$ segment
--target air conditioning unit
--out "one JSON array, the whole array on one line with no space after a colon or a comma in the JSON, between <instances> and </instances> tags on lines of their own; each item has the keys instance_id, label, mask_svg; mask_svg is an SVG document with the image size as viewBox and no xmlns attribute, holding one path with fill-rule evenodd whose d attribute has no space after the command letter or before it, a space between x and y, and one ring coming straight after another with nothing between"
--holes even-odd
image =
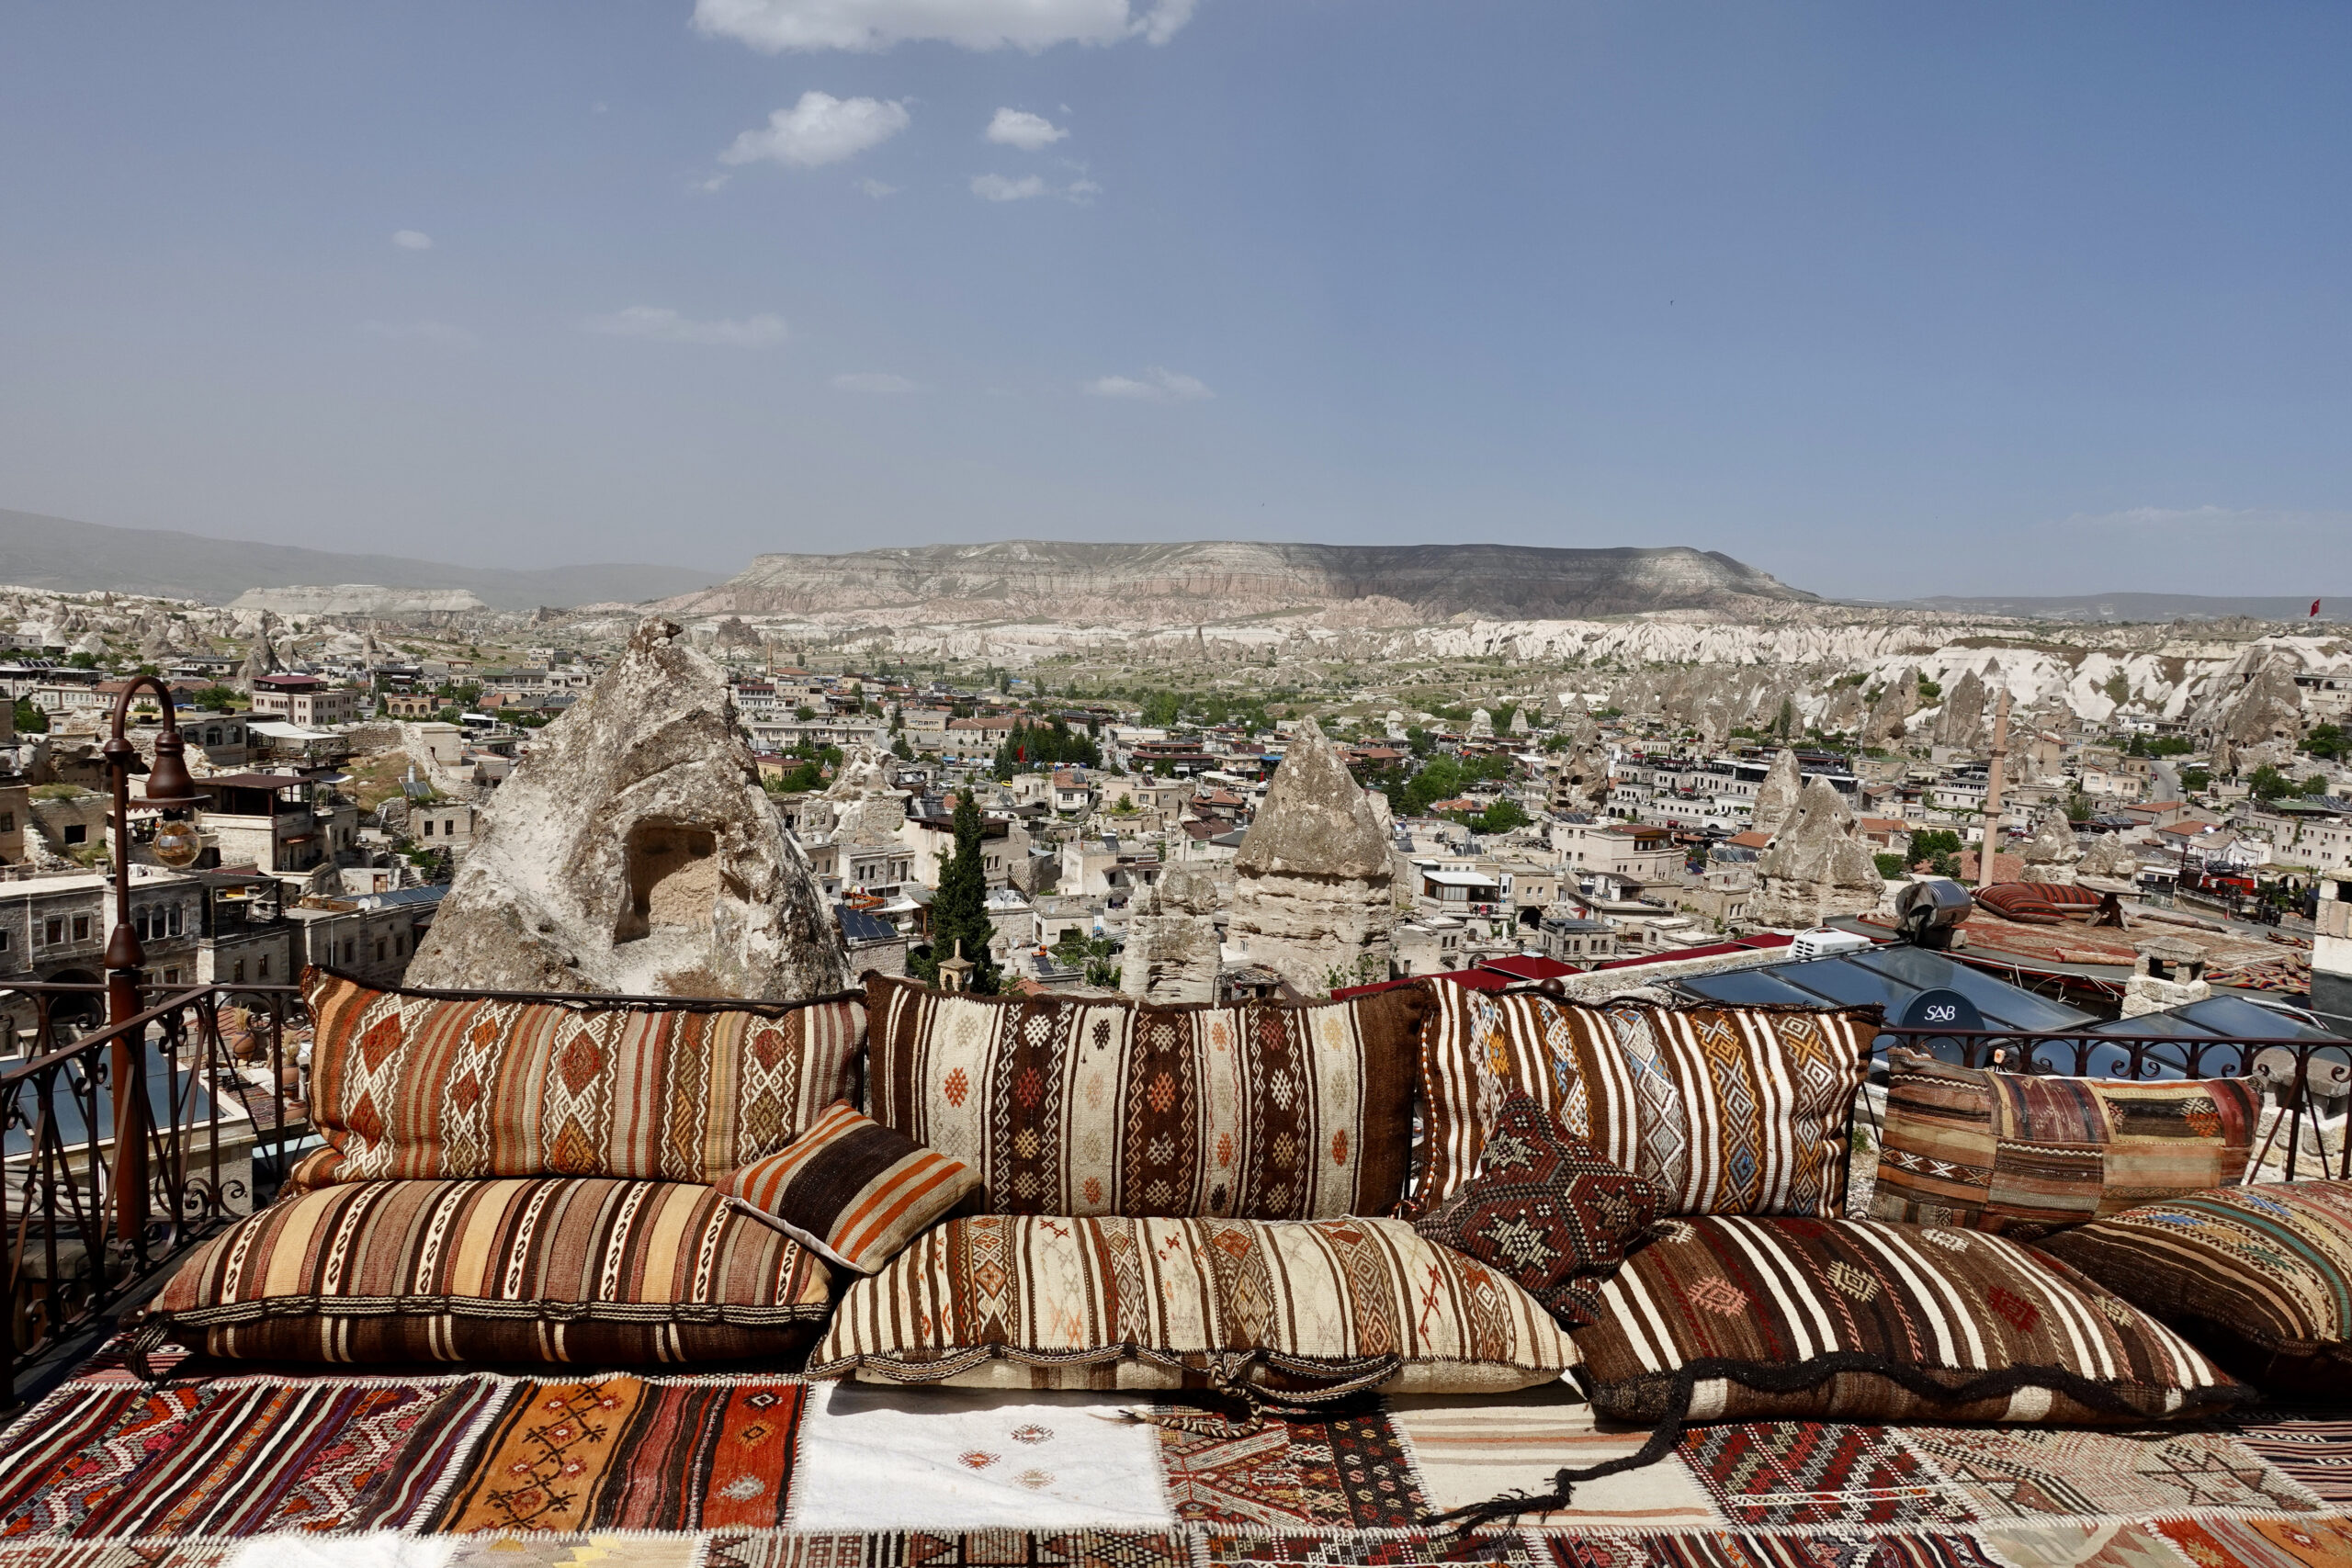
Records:
<instances>
[{"instance_id":1,"label":"air conditioning unit","mask_svg":"<svg viewBox=\"0 0 2352 1568\"><path fill-rule=\"evenodd\" d=\"M1827 927L1815 927L1796 934L1791 948L1791 957L1799 960L1815 959L1873 947L1875 943L1869 937Z\"/></svg>"}]
</instances>

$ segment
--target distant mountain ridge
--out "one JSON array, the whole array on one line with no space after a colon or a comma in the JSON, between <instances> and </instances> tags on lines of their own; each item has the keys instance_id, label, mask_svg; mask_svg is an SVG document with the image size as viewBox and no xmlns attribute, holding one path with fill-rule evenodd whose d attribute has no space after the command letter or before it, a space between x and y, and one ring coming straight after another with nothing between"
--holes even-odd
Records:
<instances>
[{"instance_id":1,"label":"distant mountain ridge","mask_svg":"<svg viewBox=\"0 0 2352 1568\"><path fill-rule=\"evenodd\" d=\"M1210 541L1175 544L1113 544L1018 540L984 544L886 548L836 555L770 554L720 586L668 602L681 612L782 615L952 606L956 617L1136 619L1158 623L1216 620L1369 601L1438 620L1464 612L1498 618L1575 618L1672 609L1724 608L1744 599L1816 604L1820 599L1723 554L1685 547L1566 548L1477 543L1380 546Z\"/></svg>"},{"instance_id":2,"label":"distant mountain ridge","mask_svg":"<svg viewBox=\"0 0 2352 1568\"><path fill-rule=\"evenodd\" d=\"M524 570L468 567L385 556L348 554L278 545L217 539L175 531L119 528L0 508L0 582L67 592L111 592L166 595L227 604L250 590L363 584L399 589L469 591L492 608L515 610L656 598L709 583L713 573L670 565L587 564Z\"/></svg>"},{"instance_id":3,"label":"distant mountain ridge","mask_svg":"<svg viewBox=\"0 0 2352 1568\"><path fill-rule=\"evenodd\" d=\"M2322 601L2322 620L2341 620L2352 615L2352 596L2229 596L2134 592L2069 595L2023 596L1934 596L1901 602L1913 607L1949 612L2077 622L2245 618L2277 621L2306 620L2313 599Z\"/></svg>"}]
</instances>

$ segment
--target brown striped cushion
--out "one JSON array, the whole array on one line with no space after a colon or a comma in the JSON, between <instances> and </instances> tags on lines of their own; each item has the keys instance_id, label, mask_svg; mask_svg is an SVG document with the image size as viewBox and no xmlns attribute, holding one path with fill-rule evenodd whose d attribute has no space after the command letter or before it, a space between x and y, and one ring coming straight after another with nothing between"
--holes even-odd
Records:
<instances>
[{"instance_id":1,"label":"brown striped cushion","mask_svg":"<svg viewBox=\"0 0 2352 1568\"><path fill-rule=\"evenodd\" d=\"M1553 1111L1573 1138L1659 1190L1665 1213L1838 1215L1844 1212L1847 1138L1877 1020L1873 1010L1804 1010L1713 1007L1669 1008L1631 1001L1593 1008L1532 992L1493 994L1440 982L1420 1051L1426 1126L1411 1213L1424 1212L1453 1195L1476 1174L1488 1127L1510 1094L1525 1094Z\"/></svg>"},{"instance_id":2,"label":"brown striped cushion","mask_svg":"<svg viewBox=\"0 0 2352 1568\"><path fill-rule=\"evenodd\" d=\"M1540 1304L1501 1274L1423 1240L1404 1221L1364 1219L1300 1222L983 1216L953 1220L920 1238L881 1274L854 1281L811 1363L812 1375L1007 1388L1268 1387L1313 1393L1355 1386L1435 1393L1516 1389L1555 1380L1577 1360L1574 1348Z\"/></svg>"},{"instance_id":3,"label":"brown striped cushion","mask_svg":"<svg viewBox=\"0 0 2352 1568\"><path fill-rule=\"evenodd\" d=\"M1958 1225L2030 1239L2155 1200L2235 1184L2243 1180L2261 1106L2254 1078L2137 1082L1967 1069L1948 1066L1917 1051L1890 1052L1890 1081L1872 1213L1879 1219Z\"/></svg>"},{"instance_id":4,"label":"brown striped cushion","mask_svg":"<svg viewBox=\"0 0 2352 1568\"><path fill-rule=\"evenodd\" d=\"M868 1006L873 1026L868 1111L883 1124L981 1173L989 1213L1295 1220L1389 1213L1399 1201L1408 1163L1415 1061L1426 988L1418 985L1344 1002L1153 1008L1112 998L978 998L944 994L902 980L869 976Z\"/></svg>"},{"instance_id":5,"label":"brown striped cushion","mask_svg":"<svg viewBox=\"0 0 2352 1568\"><path fill-rule=\"evenodd\" d=\"M316 1126L343 1159L303 1171L311 1184L391 1178L601 1176L708 1183L786 1145L829 1105L852 1094L864 1008L854 995L800 1004L659 1008L603 1002L531 1003L379 989L314 969L303 980L315 1025L311 1106Z\"/></svg>"},{"instance_id":6,"label":"brown striped cushion","mask_svg":"<svg viewBox=\"0 0 2352 1568\"><path fill-rule=\"evenodd\" d=\"M598 1179L452 1180L394 1180L331 1187L277 1202L214 1237L164 1286L149 1320L181 1343L221 1357L354 1362L489 1360L631 1364L799 1355L815 1337L829 1308L826 1267L780 1232L741 1213L707 1186Z\"/></svg>"},{"instance_id":7,"label":"brown striped cushion","mask_svg":"<svg viewBox=\"0 0 2352 1568\"><path fill-rule=\"evenodd\" d=\"M842 1103L831 1107L808 1132L786 1149L739 1169L720 1184L720 1190L831 1262L866 1275L877 1272L916 1235L945 1217L979 1189L979 1178L967 1166L926 1150Z\"/></svg>"},{"instance_id":8,"label":"brown striped cushion","mask_svg":"<svg viewBox=\"0 0 2352 1568\"><path fill-rule=\"evenodd\" d=\"M1605 1316L1577 1333L1597 1411L1609 1418L1648 1423L1672 1416L1686 1394L1691 1419L1815 1418L1868 1422L1944 1421L2112 1423L2191 1416L2242 1401L2248 1393L2178 1335L2092 1281L2011 1240L1978 1232L1855 1221L1712 1216L1671 1221L1599 1291ZM1977 1382L1976 1396L1960 1404L1934 1396Z\"/></svg>"}]
</instances>

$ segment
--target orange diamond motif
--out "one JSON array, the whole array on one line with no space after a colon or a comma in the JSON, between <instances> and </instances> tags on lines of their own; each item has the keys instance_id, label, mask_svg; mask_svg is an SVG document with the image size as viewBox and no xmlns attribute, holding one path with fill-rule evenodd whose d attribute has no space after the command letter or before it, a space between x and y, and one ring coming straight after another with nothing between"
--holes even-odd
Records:
<instances>
[{"instance_id":1,"label":"orange diamond motif","mask_svg":"<svg viewBox=\"0 0 2352 1568\"><path fill-rule=\"evenodd\" d=\"M550 1155L550 1166L563 1175L592 1175L600 1168L601 1162L594 1145L577 1122L567 1122Z\"/></svg>"},{"instance_id":2,"label":"orange diamond motif","mask_svg":"<svg viewBox=\"0 0 2352 1568\"><path fill-rule=\"evenodd\" d=\"M1347 1163L1348 1141L1345 1130L1341 1129L1334 1133L1331 1142L1331 1156L1335 1164L1343 1166Z\"/></svg>"},{"instance_id":3,"label":"orange diamond motif","mask_svg":"<svg viewBox=\"0 0 2352 1568\"><path fill-rule=\"evenodd\" d=\"M602 1054L590 1038L583 1033L575 1035L560 1055L557 1066L567 1088L574 1094L579 1094L594 1082L603 1066Z\"/></svg>"},{"instance_id":4,"label":"orange diamond motif","mask_svg":"<svg viewBox=\"0 0 2352 1568\"><path fill-rule=\"evenodd\" d=\"M1171 1075L1162 1071L1155 1076L1147 1095L1148 1102L1156 1112L1165 1114L1173 1103L1175 1096L1175 1088Z\"/></svg>"},{"instance_id":5,"label":"orange diamond motif","mask_svg":"<svg viewBox=\"0 0 2352 1568\"><path fill-rule=\"evenodd\" d=\"M403 1045L404 1037L400 1017L395 1012L380 1020L365 1032L360 1043L360 1055L369 1071L379 1068L384 1060Z\"/></svg>"},{"instance_id":6,"label":"orange diamond motif","mask_svg":"<svg viewBox=\"0 0 2352 1568\"><path fill-rule=\"evenodd\" d=\"M951 1072L942 1085L943 1092L951 1106L960 1108L968 1095L970 1088L969 1080L964 1069L958 1066Z\"/></svg>"},{"instance_id":7,"label":"orange diamond motif","mask_svg":"<svg viewBox=\"0 0 2352 1568\"><path fill-rule=\"evenodd\" d=\"M384 1131L382 1121L370 1095L364 1095L346 1116L346 1123L352 1131L371 1141L380 1138Z\"/></svg>"},{"instance_id":8,"label":"orange diamond motif","mask_svg":"<svg viewBox=\"0 0 2352 1568\"><path fill-rule=\"evenodd\" d=\"M480 1101L484 1089L478 1077L469 1073L450 1088L451 1103L461 1111L469 1111Z\"/></svg>"},{"instance_id":9,"label":"orange diamond motif","mask_svg":"<svg viewBox=\"0 0 2352 1568\"><path fill-rule=\"evenodd\" d=\"M1719 1275L1710 1277L1690 1288L1688 1298L1693 1306L1727 1316L1738 1315L1746 1311L1750 1303L1748 1294L1728 1280Z\"/></svg>"}]
</instances>

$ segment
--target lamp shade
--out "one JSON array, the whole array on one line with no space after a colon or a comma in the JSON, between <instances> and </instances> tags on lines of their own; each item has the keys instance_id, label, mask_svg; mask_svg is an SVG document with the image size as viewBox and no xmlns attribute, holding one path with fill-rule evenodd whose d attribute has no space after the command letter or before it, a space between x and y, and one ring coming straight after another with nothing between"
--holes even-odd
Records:
<instances>
[{"instance_id":1,"label":"lamp shade","mask_svg":"<svg viewBox=\"0 0 2352 1568\"><path fill-rule=\"evenodd\" d=\"M144 804L162 807L191 807L209 797L198 790L183 761L183 748L176 736L167 734L157 740L153 763L147 775Z\"/></svg>"}]
</instances>

